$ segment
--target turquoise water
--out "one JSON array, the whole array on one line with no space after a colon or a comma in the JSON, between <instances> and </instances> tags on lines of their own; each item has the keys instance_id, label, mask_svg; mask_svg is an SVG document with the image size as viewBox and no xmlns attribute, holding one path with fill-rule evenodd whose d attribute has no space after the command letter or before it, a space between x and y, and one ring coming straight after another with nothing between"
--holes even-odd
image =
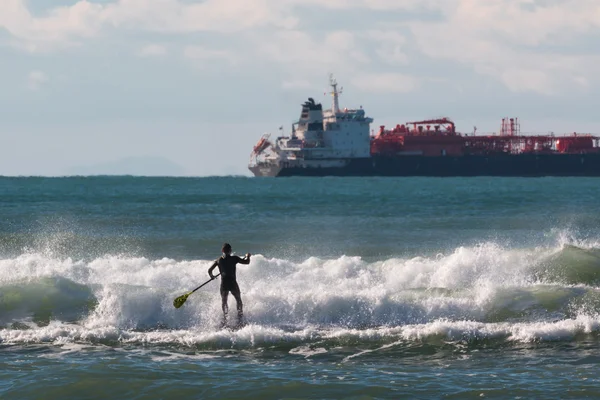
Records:
<instances>
[{"instance_id":1,"label":"turquoise water","mask_svg":"<svg viewBox=\"0 0 600 400\"><path fill-rule=\"evenodd\" d=\"M411 178L164 178L98 177L90 178L0 178L0 399L116 398L167 399L176 397L203 398L581 398L599 396L600 387L597 376L600 322L600 186L597 179L549 178L481 178L459 179ZM181 309L172 308L173 299L208 280L207 270L227 240L239 254L254 253L251 264L237 269L248 325L238 330L220 328L220 299L215 281L193 294Z\"/></svg>"}]
</instances>

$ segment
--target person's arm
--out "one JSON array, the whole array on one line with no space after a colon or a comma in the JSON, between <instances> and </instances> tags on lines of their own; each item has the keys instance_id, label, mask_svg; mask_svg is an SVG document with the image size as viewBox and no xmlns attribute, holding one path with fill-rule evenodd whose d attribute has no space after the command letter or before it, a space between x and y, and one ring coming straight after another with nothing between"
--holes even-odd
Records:
<instances>
[{"instance_id":1,"label":"person's arm","mask_svg":"<svg viewBox=\"0 0 600 400\"><path fill-rule=\"evenodd\" d=\"M211 266L208 271L208 273L211 279L215 279L215 278L212 272L218 265L218 260L216 260Z\"/></svg>"},{"instance_id":2,"label":"person's arm","mask_svg":"<svg viewBox=\"0 0 600 400\"><path fill-rule=\"evenodd\" d=\"M238 263L243 264L249 264L250 262L251 253L247 253L244 259L237 257L238 259Z\"/></svg>"}]
</instances>

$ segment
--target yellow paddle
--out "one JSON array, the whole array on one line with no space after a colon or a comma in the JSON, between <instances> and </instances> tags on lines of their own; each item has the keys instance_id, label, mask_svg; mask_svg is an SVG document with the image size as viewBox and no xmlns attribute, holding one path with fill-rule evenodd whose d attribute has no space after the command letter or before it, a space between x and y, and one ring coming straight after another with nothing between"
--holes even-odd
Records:
<instances>
[{"instance_id":1,"label":"yellow paddle","mask_svg":"<svg viewBox=\"0 0 600 400\"><path fill-rule=\"evenodd\" d=\"M215 278L216 278L221 274L217 274L214 278L209 280L193 290L192 291L185 294L176 298L173 302L173 304L175 308L179 308L185 303L187 299L190 295L210 282Z\"/></svg>"}]
</instances>

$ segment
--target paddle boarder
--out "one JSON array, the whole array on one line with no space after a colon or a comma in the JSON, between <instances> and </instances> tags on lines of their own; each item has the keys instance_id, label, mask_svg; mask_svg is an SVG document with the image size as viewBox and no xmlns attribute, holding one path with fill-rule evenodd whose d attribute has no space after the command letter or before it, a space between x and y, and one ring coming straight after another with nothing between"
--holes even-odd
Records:
<instances>
[{"instance_id":1,"label":"paddle boarder","mask_svg":"<svg viewBox=\"0 0 600 400\"><path fill-rule=\"evenodd\" d=\"M231 255L232 249L231 245L228 243L224 243L222 247L222 256L213 263L207 272L212 280L216 278L213 274L213 270L218 266L221 276L220 292L222 300L223 320L223 325L225 325L228 314L228 295L230 291L237 303L238 319L238 325L243 324L243 305L240 290L236 278L236 264L249 264L251 255L249 252L244 258Z\"/></svg>"}]
</instances>

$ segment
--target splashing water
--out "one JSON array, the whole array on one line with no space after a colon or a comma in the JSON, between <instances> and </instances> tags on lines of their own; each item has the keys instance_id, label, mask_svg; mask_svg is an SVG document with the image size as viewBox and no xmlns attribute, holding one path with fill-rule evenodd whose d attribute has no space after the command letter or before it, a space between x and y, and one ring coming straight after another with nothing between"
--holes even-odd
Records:
<instances>
[{"instance_id":1,"label":"splashing water","mask_svg":"<svg viewBox=\"0 0 600 400\"><path fill-rule=\"evenodd\" d=\"M89 262L49 258L39 254L28 254L0 261L0 325L0 340L5 343L54 343L148 344L205 347L255 346L262 343L312 343L323 340L335 343L358 340L376 342L394 340L417 341L455 340L468 342L483 339L507 341L571 340L582 334L596 333L600 322L596 307L600 302L600 250L564 245L555 248L507 249L493 243L486 243L473 247L461 247L448 254L431 257L397 258L368 263L357 257L326 259L311 257L300 263L256 255L250 265L238 268L248 325L237 332L219 328L221 314L217 283L212 283L192 295L180 310L172 307L172 299L206 280L209 261L148 260L144 258L102 257Z\"/></svg>"}]
</instances>

